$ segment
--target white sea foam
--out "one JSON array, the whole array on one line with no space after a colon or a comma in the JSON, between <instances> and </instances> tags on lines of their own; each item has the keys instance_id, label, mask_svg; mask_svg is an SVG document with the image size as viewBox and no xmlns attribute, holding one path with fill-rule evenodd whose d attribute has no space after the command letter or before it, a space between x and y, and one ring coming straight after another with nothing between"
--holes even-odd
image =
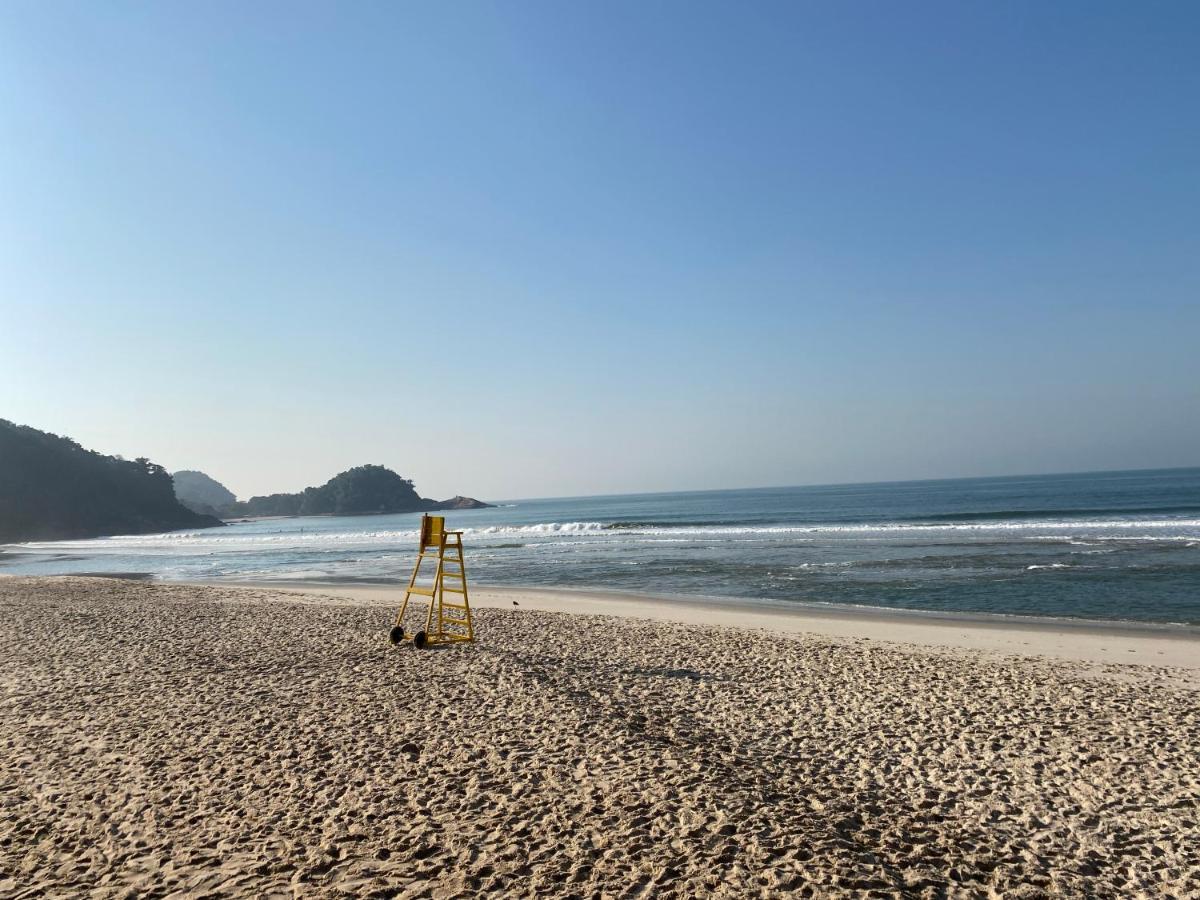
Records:
<instances>
[{"instance_id":1,"label":"white sea foam","mask_svg":"<svg viewBox=\"0 0 1200 900\"><path fill-rule=\"evenodd\" d=\"M493 526L476 529L465 529L464 533L493 534L532 534L597 532L605 530L605 524L598 522L552 522L521 526Z\"/></svg>"},{"instance_id":2,"label":"white sea foam","mask_svg":"<svg viewBox=\"0 0 1200 900\"><path fill-rule=\"evenodd\" d=\"M686 526L656 525L621 527L617 528L597 522L542 523L530 525L495 526L465 532L486 535L532 535L561 533L594 534L617 538L639 535L667 535L704 537L721 536L780 536L838 534L876 534L911 533L920 534L957 533L1001 533L1028 532L1032 535L1078 543L1080 532L1093 541L1143 530L1161 532L1169 529L1200 532L1200 519L1157 520L1007 521L979 523L871 523L792 525L690 525ZM1179 535L1180 539L1195 540L1200 534ZM1161 539L1155 534L1146 539ZM1048 535L1043 532L1067 532ZM1103 532L1116 532L1109 536Z\"/></svg>"},{"instance_id":3,"label":"white sea foam","mask_svg":"<svg viewBox=\"0 0 1200 900\"><path fill-rule=\"evenodd\" d=\"M597 521L546 522L523 525L500 525L462 529L466 535L480 541L509 537L552 543L577 542L636 543L706 541L808 541L846 537L867 539L902 534L915 537L988 536L1045 541L1060 541L1083 545L1114 541L1181 541L1189 547L1200 546L1200 519L1110 519L1086 521L998 521L982 523L903 523L899 522L795 525L648 525L615 528ZM236 527L232 528L53 542L36 542L19 545L24 550L54 553L82 553L102 555L134 551L154 555L189 555L235 551L331 550L337 551L411 545L418 537L415 529L346 530L325 532L319 529L264 531Z\"/></svg>"}]
</instances>

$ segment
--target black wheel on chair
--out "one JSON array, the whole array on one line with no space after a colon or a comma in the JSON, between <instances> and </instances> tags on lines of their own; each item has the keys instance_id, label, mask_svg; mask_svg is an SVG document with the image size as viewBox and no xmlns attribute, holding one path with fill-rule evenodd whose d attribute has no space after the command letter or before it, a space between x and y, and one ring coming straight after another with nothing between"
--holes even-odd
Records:
<instances>
[{"instance_id":1,"label":"black wheel on chair","mask_svg":"<svg viewBox=\"0 0 1200 900\"><path fill-rule=\"evenodd\" d=\"M404 628L400 625L396 625L389 631L389 640L391 644L396 645L402 642L404 635Z\"/></svg>"},{"instance_id":2,"label":"black wheel on chair","mask_svg":"<svg viewBox=\"0 0 1200 900\"><path fill-rule=\"evenodd\" d=\"M422 649L426 646L427 640L427 635L425 631L418 631L413 638L414 647L418 649Z\"/></svg>"}]
</instances>

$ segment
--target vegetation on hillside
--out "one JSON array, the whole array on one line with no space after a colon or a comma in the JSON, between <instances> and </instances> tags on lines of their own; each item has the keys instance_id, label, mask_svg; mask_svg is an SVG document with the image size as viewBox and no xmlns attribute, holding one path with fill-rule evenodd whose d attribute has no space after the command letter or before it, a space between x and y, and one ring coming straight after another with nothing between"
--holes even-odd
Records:
<instances>
[{"instance_id":1,"label":"vegetation on hillside","mask_svg":"<svg viewBox=\"0 0 1200 900\"><path fill-rule=\"evenodd\" d=\"M221 483L202 472L191 470L181 470L173 474L175 495L182 504L195 512L211 515L220 515L236 503L236 495Z\"/></svg>"},{"instance_id":2,"label":"vegetation on hillside","mask_svg":"<svg viewBox=\"0 0 1200 900\"><path fill-rule=\"evenodd\" d=\"M0 542L67 539L117 534L145 533L220 525L220 520L196 513L182 506L176 498L171 476L164 468L143 457L132 461L87 450L73 440L0 419Z\"/></svg>"},{"instance_id":3,"label":"vegetation on hillside","mask_svg":"<svg viewBox=\"0 0 1200 900\"><path fill-rule=\"evenodd\" d=\"M377 465L363 465L342 472L320 487L310 487L299 493L291 494L276 494L254 497L243 503L235 504L231 512L238 515L266 516L273 515L340 515L389 513L417 511L429 508L431 501L423 500L417 493L411 480L404 478L388 468Z\"/></svg>"}]
</instances>

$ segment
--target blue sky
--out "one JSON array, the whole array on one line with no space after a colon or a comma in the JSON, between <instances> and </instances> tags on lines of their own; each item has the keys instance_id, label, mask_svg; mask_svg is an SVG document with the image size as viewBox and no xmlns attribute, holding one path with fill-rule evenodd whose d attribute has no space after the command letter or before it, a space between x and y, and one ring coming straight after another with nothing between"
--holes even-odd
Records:
<instances>
[{"instance_id":1,"label":"blue sky","mask_svg":"<svg viewBox=\"0 0 1200 900\"><path fill-rule=\"evenodd\" d=\"M1200 7L1193 3L78 4L17 2L0 5L0 416L72 436L89 447L209 472L241 495L299 489L361 462L384 463L415 479L422 493L495 498L1200 464Z\"/></svg>"}]
</instances>

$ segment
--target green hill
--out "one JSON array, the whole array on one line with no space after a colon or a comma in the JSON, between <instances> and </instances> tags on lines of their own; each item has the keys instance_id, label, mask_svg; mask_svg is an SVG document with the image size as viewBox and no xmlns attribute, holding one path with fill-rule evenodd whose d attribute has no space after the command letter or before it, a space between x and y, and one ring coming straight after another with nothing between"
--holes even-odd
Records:
<instances>
[{"instance_id":1,"label":"green hill","mask_svg":"<svg viewBox=\"0 0 1200 900\"><path fill-rule=\"evenodd\" d=\"M173 473L173 477L175 495L182 504L197 513L212 515L218 515L236 503L236 496L222 484L203 472L191 470L183 470Z\"/></svg>"},{"instance_id":2,"label":"green hill","mask_svg":"<svg viewBox=\"0 0 1200 900\"><path fill-rule=\"evenodd\" d=\"M407 512L425 509L429 501L422 500L414 489L413 482L382 466L374 465L362 465L338 474L321 487L310 487L301 492L293 494L277 494L254 497L233 507L236 514L256 516L279 515L344 515Z\"/></svg>"},{"instance_id":3,"label":"green hill","mask_svg":"<svg viewBox=\"0 0 1200 900\"><path fill-rule=\"evenodd\" d=\"M54 540L120 534L147 533L222 525L218 519L191 511L177 501L169 472L145 458L130 461L89 451L70 439L0 419L0 543L36 540Z\"/></svg>"},{"instance_id":4,"label":"green hill","mask_svg":"<svg viewBox=\"0 0 1200 900\"><path fill-rule=\"evenodd\" d=\"M283 493L253 497L248 501L236 503L222 511L227 515L254 516L341 515L362 515L454 509L486 508L490 505L471 498L459 497L440 502L422 498L417 494L412 481L383 466L363 465L342 472L320 487L310 487L299 493Z\"/></svg>"}]
</instances>

